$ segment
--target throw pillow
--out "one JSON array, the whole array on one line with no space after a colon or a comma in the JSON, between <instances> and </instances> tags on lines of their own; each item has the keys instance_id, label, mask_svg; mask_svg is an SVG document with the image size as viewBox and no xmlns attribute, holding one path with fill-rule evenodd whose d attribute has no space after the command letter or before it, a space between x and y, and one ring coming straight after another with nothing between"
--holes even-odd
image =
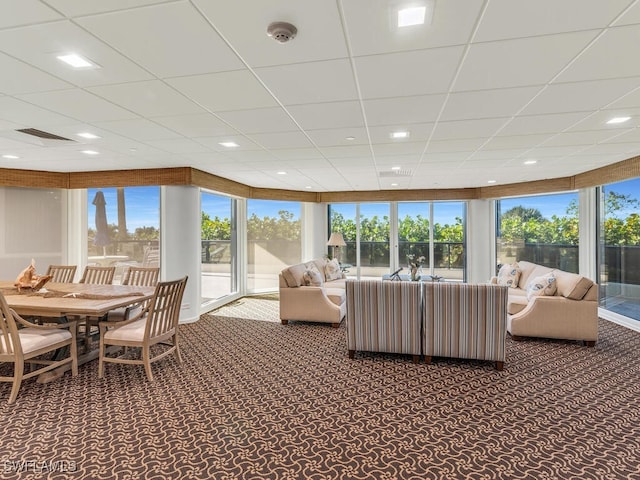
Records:
<instances>
[{"instance_id":1,"label":"throw pillow","mask_svg":"<svg viewBox=\"0 0 640 480\"><path fill-rule=\"evenodd\" d=\"M518 263L513 264L506 264L501 267L498 273L497 280L498 285L505 286L512 288L516 288L518 285L518 283L521 273Z\"/></svg>"},{"instance_id":2,"label":"throw pillow","mask_svg":"<svg viewBox=\"0 0 640 480\"><path fill-rule=\"evenodd\" d=\"M316 264L310 264L312 265L307 265L307 269L305 271L303 275L304 280L304 284L308 286L322 286L323 282L323 276L315 265Z\"/></svg>"},{"instance_id":3,"label":"throw pillow","mask_svg":"<svg viewBox=\"0 0 640 480\"><path fill-rule=\"evenodd\" d=\"M324 268L325 272L325 280L328 281L340 279L342 278L342 272L339 264L337 259L332 259L326 263Z\"/></svg>"},{"instance_id":4,"label":"throw pillow","mask_svg":"<svg viewBox=\"0 0 640 480\"><path fill-rule=\"evenodd\" d=\"M537 296L553 296L557 289L556 279L552 271L551 273L535 278L528 283L526 291L527 291L527 299L530 300Z\"/></svg>"}]
</instances>

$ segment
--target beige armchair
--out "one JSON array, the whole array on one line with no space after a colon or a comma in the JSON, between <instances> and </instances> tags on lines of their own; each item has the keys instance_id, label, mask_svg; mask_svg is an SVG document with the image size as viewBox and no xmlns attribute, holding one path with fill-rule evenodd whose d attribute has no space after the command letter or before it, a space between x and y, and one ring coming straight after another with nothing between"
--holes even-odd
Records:
<instances>
[{"instance_id":1,"label":"beige armchair","mask_svg":"<svg viewBox=\"0 0 640 480\"><path fill-rule=\"evenodd\" d=\"M73 376L77 376L78 370L76 339L76 322L69 322L53 325L36 325L25 320L9 307L3 294L0 292L0 362L14 363L14 371L13 376L0 376L0 381L13 383L8 402L10 404L15 402L23 379L28 379L71 362ZM52 360L42 357L46 354L64 348L68 349L68 356L58 360ZM25 373L25 364L43 366Z\"/></svg>"}]
</instances>

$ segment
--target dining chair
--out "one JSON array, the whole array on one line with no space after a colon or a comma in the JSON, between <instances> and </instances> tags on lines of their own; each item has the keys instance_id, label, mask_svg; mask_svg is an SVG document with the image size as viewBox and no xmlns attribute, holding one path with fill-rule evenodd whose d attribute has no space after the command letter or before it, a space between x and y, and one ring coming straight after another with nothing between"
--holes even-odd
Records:
<instances>
[{"instance_id":1,"label":"dining chair","mask_svg":"<svg viewBox=\"0 0 640 480\"><path fill-rule=\"evenodd\" d=\"M119 322L101 321L99 324L100 334L99 361L98 377L103 378L105 362L135 365L143 365L149 382L154 380L150 364L172 353L176 355L178 362L182 363L178 340L178 325L181 303L188 277L186 276L178 280L159 282L156 286L153 296L146 307L137 315L130 319ZM107 346L127 347L136 347L140 349L139 358L128 358L124 356L112 357L107 356ZM152 346L154 351L152 356Z\"/></svg>"},{"instance_id":2,"label":"dining chair","mask_svg":"<svg viewBox=\"0 0 640 480\"><path fill-rule=\"evenodd\" d=\"M139 267L131 266L126 272L122 285L145 286L155 286L158 282L160 269L157 267ZM125 320L137 314L144 306L147 302L144 304L137 304L113 310L108 313L108 321L120 321Z\"/></svg>"},{"instance_id":3,"label":"dining chair","mask_svg":"<svg viewBox=\"0 0 640 480\"><path fill-rule=\"evenodd\" d=\"M112 283L116 268L115 266L93 266L89 265L91 266L86 266L81 279L79 283L91 284L100 285L107 285Z\"/></svg>"},{"instance_id":4,"label":"dining chair","mask_svg":"<svg viewBox=\"0 0 640 480\"><path fill-rule=\"evenodd\" d=\"M78 362L76 340L76 322L72 321L64 323L43 325L36 325L24 319L9 307L4 296L0 291L0 363L14 363L13 376L0 376L0 381L13 383L7 403L14 404L23 379L28 379L67 364L71 362L72 375L76 376L78 372ZM52 359L42 358L44 354L55 351L68 346L69 355L61 359ZM25 364L29 364L33 368L25 374ZM39 368L34 369L33 365L43 365Z\"/></svg>"},{"instance_id":5,"label":"dining chair","mask_svg":"<svg viewBox=\"0 0 640 480\"><path fill-rule=\"evenodd\" d=\"M85 269L79 283L98 285L107 285L112 283L116 268L115 266L96 266L90 265L85 267ZM97 326L99 321L106 319L106 316L98 318L96 317L86 317L79 319L84 326L84 339L85 351L90 350L91 340L91 329L93 326Z\"/></svg>"},{"instance_id":6,"label":"dining chair","mask_svg":"<svg viewBox=\"0 0 640 480\"><path fill-rule=\"evenodd\" d=\"M77 265L49 265L46 275L50 275L52 277L50 281L54 283L72 283L77 269Z\"/></svg>"}]
</instances>

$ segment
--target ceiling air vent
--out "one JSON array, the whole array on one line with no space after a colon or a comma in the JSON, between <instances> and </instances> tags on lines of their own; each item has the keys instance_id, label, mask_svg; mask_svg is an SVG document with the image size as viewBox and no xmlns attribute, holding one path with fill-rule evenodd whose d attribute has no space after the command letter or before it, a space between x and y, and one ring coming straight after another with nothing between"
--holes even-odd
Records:
<instances>
[{"instance_id":1,"label":"ceiling air vent","mask_svg":"<svg viewBox=\"0 0 640 480\"><path fill-rule=\"evenodd\" d=\"M409 170L393 170L391 171L383 171L379 172L379 177L383 178L394 177L411 177L413 173Z\"/></svg>"},{"instance_id":2,"label":"ceiling air vent","mask_svg":"<svg viewBox=\"0 0 640 480\"><path fill-rule=\"evenodd\" d=\"M26 128L24 129L20 129L16 130L16 131L40 138L50 140L70 141L74 141L74 140L63 137L47 132L43 131L33 128Z\"/></svg>"}]
</instances>

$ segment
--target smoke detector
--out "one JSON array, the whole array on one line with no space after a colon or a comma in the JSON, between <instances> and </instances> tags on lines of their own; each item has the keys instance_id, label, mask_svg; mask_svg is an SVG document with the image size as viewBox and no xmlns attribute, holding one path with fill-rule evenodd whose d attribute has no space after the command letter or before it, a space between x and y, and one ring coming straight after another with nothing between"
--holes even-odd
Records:
<instances>
[{"instance_id":1,"label":"smoke detector","mask_svg":"<svg viewBox=\"0 0 640 480\"><path fill-rule=\"evenodd\" d=\"M296 36L297 32L297 28L293 25L289 23L285 22L273 22L268 26L267 30L267 34L274 39L280 43L285 43L291 40Z\"/></svg>"}]
</instances>

